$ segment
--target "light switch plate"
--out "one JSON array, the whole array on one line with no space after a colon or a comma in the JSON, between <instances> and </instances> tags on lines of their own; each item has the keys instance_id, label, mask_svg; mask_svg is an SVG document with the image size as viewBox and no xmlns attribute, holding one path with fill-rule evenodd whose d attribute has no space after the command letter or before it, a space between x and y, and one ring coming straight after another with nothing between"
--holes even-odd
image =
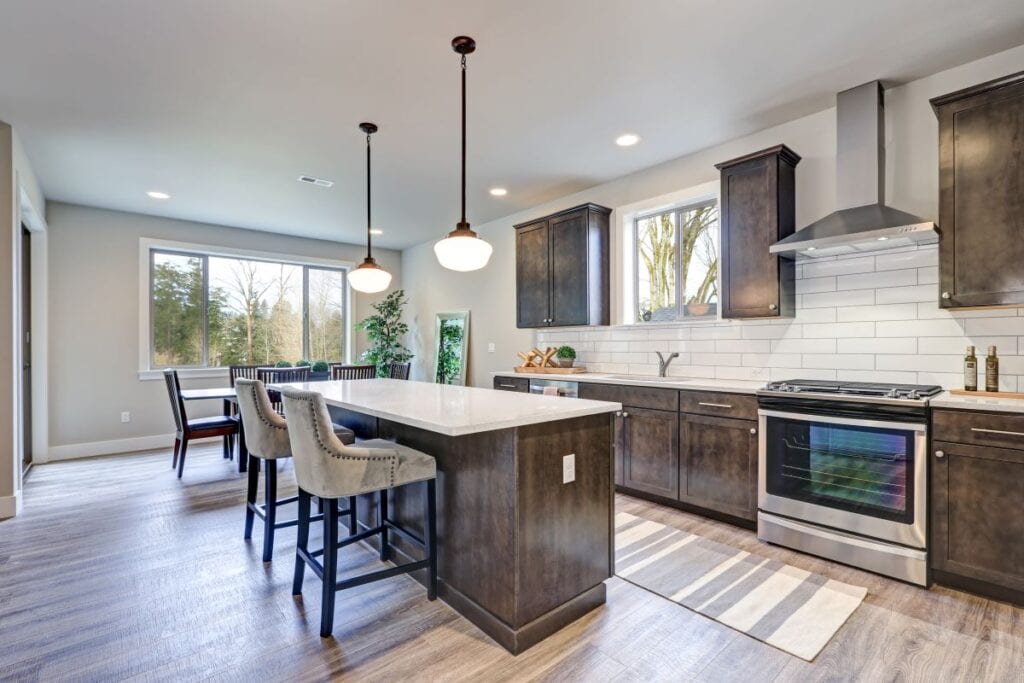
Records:
<instances>
[{"instance_id":1,"label":"light switch plate","mask_svg":"<svg viewBox=\"0 0 1024 683\"><path fill-rule=\"evenodd\" d=\"M489 353L494 353L496 350L496 345L493 341L487 344L487 349Z\"/></svg>"},{"instance_id":2,"label":"light switch plate","mask_svg":"<svg viewBox=\"0 0 1024 683\"><path fill-rule=\"evenodd\" d=\"M563 485L575 481L575 454L571 454L563 456L562 471Z\"/></svg>"}]
</instances>

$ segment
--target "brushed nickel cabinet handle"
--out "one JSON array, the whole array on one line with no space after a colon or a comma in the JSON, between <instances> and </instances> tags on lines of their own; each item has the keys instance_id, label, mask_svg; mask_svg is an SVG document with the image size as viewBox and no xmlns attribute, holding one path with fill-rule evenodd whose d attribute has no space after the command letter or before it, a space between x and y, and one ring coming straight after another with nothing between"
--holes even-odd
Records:
<instances>
[{"instance_id":1,"label":"brushed nickel cabinet handle","mask_svg":"<svg viewBox=\"0 0 1024 683\"><path fill-rule=\"evenodd\" d=\"M500 387L507 388L517 388L517 385L513 384L499 384Z\"/></svg>"},{"instance_id":2,"label":"brushed nickel cabinet handle","mask_svg":"<svg viewBox=\"0 0 1024 683\"><path fill-rule=\"evenodd\" d=\"M983 428L976 428L972 427L970 431L977 433L995 434L998 435L1013 436L1024 437L1024 432L1009 431Z\"/></svg>"},{"instance_id":3,"label":"brushed nickel cabinet handle","mask_svg":"<svg viewBox=\"0 0 1024 683\"><path fill-rule=\"evenodd\" d=\"M734 405L728 404L717 403L707 402L698 402L698 405L708 407L728 409L732 409Z\"/></svg>"},{"instance_id":4,"label":"brushed nickel cabinet handle","mask_svg":"<svg viewBox=\"0 0 1024 683\"><path fill-rule=\"evenodd\" d=\"M755 428L750 428L750 434L755 435L756 435L757 431L757 429Z\"/></svg>"},{"instance_id":5,"label":"brushed nickel cabinet handle","mask_svg":"<svg viewBox=\"0 0 1024 683\"><path fill-rule=\"evenodd\" d=\"M773 303L771 304L769 304L769 310L775 311L777 309L777 305Z\"/></svg>"},{"instance_id":6,"label":"brushed nickel cabinet handle","mask_svg":"<svg viewBox=\"0 0 1024 683\"><path fill-rule=\"evenodd\" d=\"M945 455L944 451L938 449L935 453L935 457L939 459L943 458Z\"/></svg>"},{"instance_id":7,"label":"brushed nickel cabinet handle","mask_svg":"<svg viewBox=\"0 0 1024 683\"><path fill-rule=\"evenodd\" d=\"M950 300L951 296L950 292L946 291L943 291L941 295L942 299L946 300Z\"/></svg>"},{"instance_id":8,"label":"brushed nickel cabinet handle","mask_svg":"<svg viewBox=\"0 0 1024 683\"><path fill-rule=\"evenodd\" d=\"M629 416L628 412L622 412L621 414L623 418L628 418Z\"/></svg>"}]
</instances>

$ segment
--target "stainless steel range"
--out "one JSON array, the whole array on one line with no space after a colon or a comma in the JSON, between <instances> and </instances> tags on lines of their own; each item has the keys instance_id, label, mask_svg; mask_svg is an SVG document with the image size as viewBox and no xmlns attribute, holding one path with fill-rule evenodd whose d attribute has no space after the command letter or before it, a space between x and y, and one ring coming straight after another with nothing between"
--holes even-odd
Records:
<instances>
[{"instance_id":1,"label":"stainless steel range","mask_svg":"<svg viewBox=\"0 0 1024 683\"><path fill-rule=\"evenodd\" d=\"M926 510L928 399L943 390L937 386L803 380L770 383L758 393L760 430L758 537L762 540L831 559L920 585L928 585Z\"/></svg>"}]
</instances>

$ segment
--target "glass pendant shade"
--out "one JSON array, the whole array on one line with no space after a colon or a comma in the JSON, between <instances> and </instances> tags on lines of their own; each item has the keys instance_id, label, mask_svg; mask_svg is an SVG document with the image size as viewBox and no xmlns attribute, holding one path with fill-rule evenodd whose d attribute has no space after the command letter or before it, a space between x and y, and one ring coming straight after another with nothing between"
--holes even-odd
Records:
<instances>
[{"instance_id":1,"label":"glass pendant shade","mask_svg":"<svg viewBox=\"0 0 1024 683\"><path fill-rule=\"evenodd\" d=\"M371 259L367 259L355 269L348 273L348 282L354 290L364 293L376 293L385 290L390 284L392 276Z\"/></svg>"},{"instance_id":2,"label":"glass pendant shade","mask_svg":"<svg viewBox=\"0 0 1024 683\"><path fill-rule=\"evenodd\" d=\"M489 243L477 236L474 231L464 230L456 230L434 245L434 250L440 264L447 269L463 272L478 270L486 266L492 253L493 249Z\"/></svg>"}]
</instances>

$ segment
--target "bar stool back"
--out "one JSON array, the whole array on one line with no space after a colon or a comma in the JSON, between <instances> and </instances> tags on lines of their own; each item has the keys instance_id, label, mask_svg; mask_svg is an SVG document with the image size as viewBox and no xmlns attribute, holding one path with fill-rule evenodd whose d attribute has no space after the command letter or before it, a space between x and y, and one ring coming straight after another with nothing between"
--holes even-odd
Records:
<instances>
[{"instance_id":1,"label":"bar stool back","mask_svg":"<svg viewBox=\"0 0 1024 683\"><path fill-rule=\"evenodd\" d=\"M437 589L436 521L436 465L433 457L407 447L379 439L360 442L357 446L347 446L332 435L330 418L323 398L319 393L284 387L282 393L299 490L299 525L292 595L300 595L307 564L322 580L321 637L329 637L333 629L334 601L336 591L422 569L428 569L428 600L435 600ZM380 536L380 560L387 561L389 553L388 536L393 530L423 550L426 558L337 581L337 550L345 546L374 536ZM425 534L422 539L389 519L387 512L387 489L420 482L426 482ZM377 526L339 541L337 535L338 498L379 492L379 517ZM310 515L307 501L311 494L324 500L324 549L311 552L308 547ZM317 559L323 557L322 565Z\"/></svg>"}]
</instances>

